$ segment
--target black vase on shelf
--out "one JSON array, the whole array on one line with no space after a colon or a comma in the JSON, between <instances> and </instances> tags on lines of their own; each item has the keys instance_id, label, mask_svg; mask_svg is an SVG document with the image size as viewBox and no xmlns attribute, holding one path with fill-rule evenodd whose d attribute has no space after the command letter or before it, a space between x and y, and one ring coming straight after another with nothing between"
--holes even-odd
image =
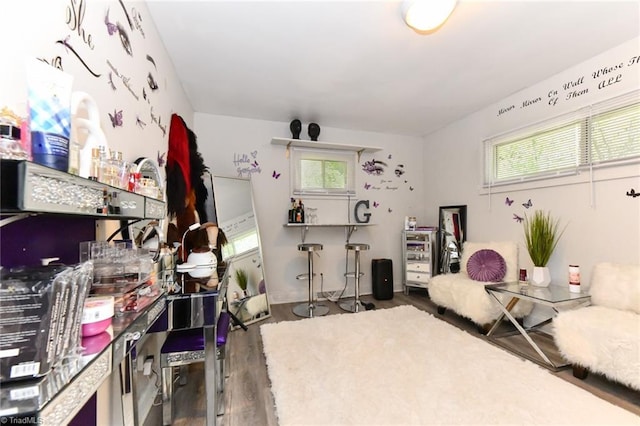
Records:
<instances>
[{"instance_id":1,"label":"black vase on shelf","mask_svg":"<svg viewBox=\"0 0 640 426\"><path fill-rule=\"evenodd\" d=\"M312 142L313 141L317 141L320 133L320 126L316 123L310 123L308 126L308 134L310 137Z\"/></svg>"},{"instance_id":2,"label":"black vase on shelf","mask_svg":"<svg viewBox=\"0 0 640 426\"><path fill-rule=\"evenodd\" d=\"M301 121L297 119L295 119L291 121L290 125L290 129L292 134L292 138L295 139L299 139L300 137L301 130L302 128Z\"/></svg>"}]
</instances>

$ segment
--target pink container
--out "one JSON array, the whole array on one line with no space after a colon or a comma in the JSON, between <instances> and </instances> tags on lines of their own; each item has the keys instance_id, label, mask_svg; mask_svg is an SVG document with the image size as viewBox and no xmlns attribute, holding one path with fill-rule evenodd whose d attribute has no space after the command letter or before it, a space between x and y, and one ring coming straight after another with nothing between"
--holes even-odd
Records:
<instances>
[{"instance_id":1,"label":"pink container","mask_svg":"<svg viewBox=\"0 0 640 426\"><path fill-rule=\"evenodd\" d=\"M89 297L85 302L83 311L81 332L82 336L93 336L103 332L111 325L114 312L114 296L105 296L103 297Z\"/></svg>"}]
</instances>

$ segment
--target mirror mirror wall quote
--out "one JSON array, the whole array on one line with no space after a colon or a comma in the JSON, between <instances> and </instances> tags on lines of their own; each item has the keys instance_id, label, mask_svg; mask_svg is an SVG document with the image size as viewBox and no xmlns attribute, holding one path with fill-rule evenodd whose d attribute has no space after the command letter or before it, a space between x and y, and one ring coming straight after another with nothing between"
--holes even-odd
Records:
<instances>
[{"instance_id":1,"label":"mirror mirror wall quote","mask_svg":"<svg viewBox=\"0 0 640 426\"><path fill-rule=\"evenodd\" d=\"M229 283L227 295L230 310L246 325L270 316L270 309L268 301L259 233L254 206L251 182L245 179L214 176L213 183L218 227L223 232L227 242L216 249L221 251L223 261L228 269Z\"/></svg>"},{"instance_id":2,"label":"mirror mirror wall quote","mask_svg":"<svg viewBox=\"0 0 640 426\"><path fill-rule=\"evenodd\" d=\"M466 223L467 205L456 205L454 206L441 206L439 210L438 267L438 273L457 273L460 269L460 261L462 245L466 239Z\"/></svg>"}]
</instances>

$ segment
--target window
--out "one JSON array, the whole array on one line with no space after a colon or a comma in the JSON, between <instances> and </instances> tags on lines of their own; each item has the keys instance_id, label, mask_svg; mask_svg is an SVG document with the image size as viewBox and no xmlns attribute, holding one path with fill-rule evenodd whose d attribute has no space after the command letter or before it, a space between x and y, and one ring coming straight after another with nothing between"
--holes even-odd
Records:
<instances>
[{"instance_id":1,"label":"window","mask_svg":"<svg viewBox=\"0 0 640 426\"><path fill-rule=\"evenodd\" d=\"M484 186L494 186L529 180L559 176L575 172L582 167L621 163L629 161L640 161L640 103L638 99L639 91L625 96L597 104L568 115L556 118L505 136L485 141L485 167Z\"/></svg>"},{"instance_id":2,"label":"window","mask_svg":"<svg viewBox=\"0 0 640 426\"><path fill-rule=\"evenodd\" d=\"M355 174L356 152L350 152L297 148L293 148L291 165L292 187L293 196L306 195L325 195L346 196L355 194Z\"/></svg>"}]
</instances>

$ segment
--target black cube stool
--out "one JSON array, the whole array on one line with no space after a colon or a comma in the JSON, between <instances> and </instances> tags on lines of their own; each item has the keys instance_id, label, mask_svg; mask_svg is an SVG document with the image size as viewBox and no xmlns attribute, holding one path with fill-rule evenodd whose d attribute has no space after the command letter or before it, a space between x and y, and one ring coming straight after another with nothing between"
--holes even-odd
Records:
<instances>
[{"instance_id":1,"label":"black cube stool","mask_svg":"<svg viewBox=\"0 0 640 426\"><path fill-rule=\"evenodd\" d=\"M323 250L323 245L316 243L305 243L297 245L299 251L307 252L308 262L308 274L301 274L296 277L298 279L308 279L308 302L297 305L293 309L293 313L298 316L308 318L326 315L329 311L328 307L314 303L313 280L314 275L313 268L313 258L314 252Z\"/></svg>"},{"instance_id":2,"label":"black cube stool","mask_svg":"<svg viewBox=\"0 0 640 426\"><path fill-rule=\"evenodd\" d=\"M343 310L351 312L358 312L365 309L360 299L359 279L364 273L360 272L360 252L363 251L369 250L369 245L361 243L348 243L344 246L347 251L347 272L345 272L345 277L350 278L354 278L354 300L342 302L339 305ZM354 260L354 272L348 272L348 255L350 251L353 251L355 255Z\"/></svg>"}]
</instances>

